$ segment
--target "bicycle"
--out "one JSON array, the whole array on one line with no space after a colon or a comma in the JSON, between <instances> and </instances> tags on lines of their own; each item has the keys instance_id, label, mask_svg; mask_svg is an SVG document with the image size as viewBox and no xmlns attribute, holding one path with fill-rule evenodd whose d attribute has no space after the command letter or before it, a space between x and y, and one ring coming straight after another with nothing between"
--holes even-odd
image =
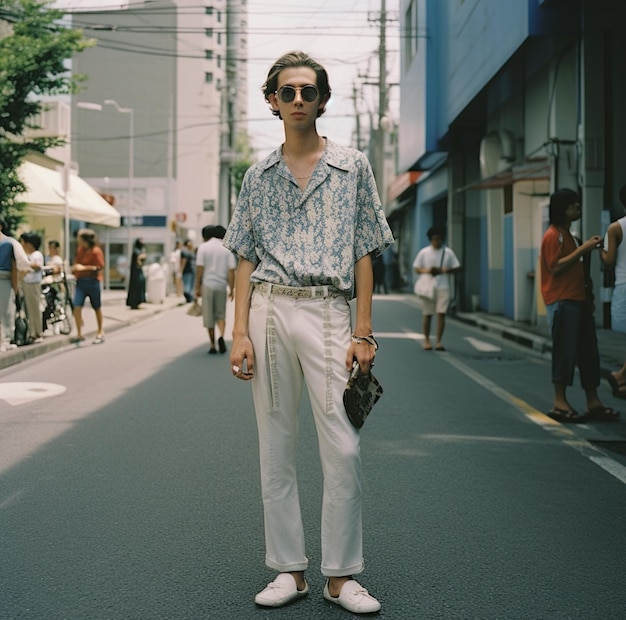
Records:
<instances>
[{"instance_id":1,"label":"bicycle","mask_svg":"<svg viewBox=\"0 0 626 620\"><path fill-rule=\"evenodd\" d=\"M66 335L70 334L72 330L73 303L71 297L65 272L64 270L55 273L53 267L44 267L44 278L42 282L43 317L44 331L48 326L52 325L55 333Z\"/></svg>"}]
</instances>

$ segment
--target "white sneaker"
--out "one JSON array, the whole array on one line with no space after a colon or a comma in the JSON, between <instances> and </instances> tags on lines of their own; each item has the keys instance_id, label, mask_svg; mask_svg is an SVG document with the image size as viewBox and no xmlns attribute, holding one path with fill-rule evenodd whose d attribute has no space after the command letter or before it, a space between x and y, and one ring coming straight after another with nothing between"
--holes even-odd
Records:
<instances>
[{"instance_id":1,"label":"white sneaker","mask_svg":"<svg viewBox=\"0 0 626 620\"><path fill-rule=\"evenodd\" d=\"M296 583L294 577L289 573L280 573L273 582L269 583L265 589L258 593L255 597L255 604L270 607L280 607L296 599L303 597L308 594L309 589L308 585L305 581L305 588L301 591L297 589Z\"/></svg>"},{"instance_id":2,"label":"white sneaker","mask_svg":"<svg viewBox=\"0 0 626 620\"><path fill-rule=\"evenodd\" d=\"M339 597L331 597L328 587L328 580L324 588L324 598L354 613L372 613L381 610L381 603L373 596L355 580L349 580L343 584Z\"/></svg>"}]
</instances>

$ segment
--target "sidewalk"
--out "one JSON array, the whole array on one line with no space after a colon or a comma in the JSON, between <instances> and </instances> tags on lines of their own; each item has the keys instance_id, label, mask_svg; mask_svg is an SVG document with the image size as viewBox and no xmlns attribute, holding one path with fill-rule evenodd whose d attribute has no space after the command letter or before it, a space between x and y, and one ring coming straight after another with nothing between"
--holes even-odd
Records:
<instances>
[{"instance_id":1,"label":"sidewalk","mask_svg":"<svg viewBox=\"0 0 626 620\"><path fill-rule=\"evenodd\" d=\"M477 312L475 313L457 313L455 319L475 326L486 331L497 334L504 338L533 349L541 353L550 353L552 349L552 343L546 329L531 326L500 316ZM626 361L626 334L619 333L603 329L597 329L597 335L602 374L605 378L608 373L621 368Z\"/></svg>"},{"instance_id":2,"label":"sidewalk","mask_svg":"<svg viewBox=\"0 0 626 620\"><path fill-rule=\"evenodd\" d=\"M459 313L450 319L466 323L530 348L540 353L550 353L552 340L548 337L547 332L497 315L475 312L477 313ZM126 290L106 290L102 293L105 334L127 326L162 312L185 304L184 298L173 295L166 296L162 304L143 303L138 310L132 310L126 306ZM626 335L606 330L598 329L597 334L600 353L602 373L604 377L611 371L621 368L626 360ZM0 370L48 352L69 345L71 336L76 335L74 330L70 336L61 335L49 336L41 343L24 346L10 351L0 353ZM88 303L83 310L84 327L83 331L88 343L96 334L96 323L94 313ZM227 327L232 328L233 303L229 303L227 313Z\"/></svg>"},{"instance_id":3,"label":"sidewalk","mask_svg":"<svg viewBox=\"0 0 626 620\"><path fill-rule=\"evenodd\" d=\"M126 290L102 290L102 303L105 335L114 331L150 317L156 314L185 304L184 298L173 295L168 295L161 304L144 303L136 310L131 310L126 304ZM55 335L44 337L43 342L24 346L5 352L0 352L0 370L8 367L71 344L70 339L76 335L73 318L72 321L73 328L71 335ZM83 334L88 344L95 337L97 329L95 314L88 301L83 309Z\"/></svg>"}]
</instances>

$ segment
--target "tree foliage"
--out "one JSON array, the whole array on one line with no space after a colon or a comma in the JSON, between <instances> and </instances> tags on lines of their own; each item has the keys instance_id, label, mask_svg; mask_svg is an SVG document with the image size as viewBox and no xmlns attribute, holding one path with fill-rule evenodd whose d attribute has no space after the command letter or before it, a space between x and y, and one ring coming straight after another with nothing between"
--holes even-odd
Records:
<instances>
[{"instance_id":1,"label":"tree foliage","mask_svg":"<svg viewBox=\"0 0 626 620\"><path fill-rule=\"evenodd\" d=\"M247 135L246 133L241 133L236 137L235 148L236 157L231 166L231 177L233 186L233 190L235 197L239 195L244 175L248 169L256 160Z\"/></svg>"},{"instance_id":2,"label":"tree foliage","mask_svg":"<svg viewBox=\"0 0 626 620\"><path fill-rule=\"evenodd\" d=\"M15 200L25 189L17 175L17 171L25 155L30 151L43 152L48 148L62 144L63 140L59 138L30 138L26 135L29 129L38 129L33 120L45 105L41 96L72 94L78 90L82 76L72 75L66 63L73 55L92 45L92 41L85 38L80 30L69 28L59 20L64 16L61 11L50 9L50 1L30 0L2 0L0 7L0 213L12 228L22 220L23 205Z\"/></svg>"}]
</instances>

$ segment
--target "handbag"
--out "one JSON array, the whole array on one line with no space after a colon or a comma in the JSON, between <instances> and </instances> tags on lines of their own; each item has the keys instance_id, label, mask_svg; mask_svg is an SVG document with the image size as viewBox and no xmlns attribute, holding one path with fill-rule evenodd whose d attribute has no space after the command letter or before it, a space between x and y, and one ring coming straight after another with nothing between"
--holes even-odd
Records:
<instances>
[{"instance_id":1,"label":"handbag","mask_svg":"<svg viewBox=\"0 0 626 620\"><path fill-rule=\"evenodd\" d=\"M360 365L355 361L343 395L344 406L349 419L355 428L360 429L374 406L378 401L383 393L383 388L371 371L364 373L360 370Z\"/></svg>"},{"instance_id":2,"label":"handbag","mask_svg":"<svg viewBox=\"0 0 626 620\"><path fill-rule=\"evenodd\" d=\"M435 278L430 274L426 273L422 273L416 281L414 287L414 293L418 296L426 299L433 300L435 296Z\"/></svg>"},{"instance_id":3,"label":"handbag","mask_svg":"<svg viewBox=\"0 0 626 620\"><path fill-rule=\"evenodd\" d=\"M197 317L202 316L202 307L198 302L197 300L194 300L191 305L187 311L187 315Z\"/></svg>"},{"instance_id":4,"label":"handbag","mask_svg":"<svg viewBox=\"0 0 626 620\"><path fill-rule=\"evenodd\" d=\"M28 320L24 308L24 301L22 295L16 295L15 302L16 311L14 325L14 341L15 345L20 346L26 345L29 340L28 334L29 326Z\"/></svg>"},{"instance_id":5,"label":"handbag","mask_svg":"<svg viewBox=\"0 0 626 620\"><path fill-rule=\"evenodd\" d=\"M418 296L432 301L435 297L436 281L434 276L429 273L421 273L414 285L414 293ZM446 249L444 245L438 272L441 273L446 252Z\"/></svg>"}]
</instances>

